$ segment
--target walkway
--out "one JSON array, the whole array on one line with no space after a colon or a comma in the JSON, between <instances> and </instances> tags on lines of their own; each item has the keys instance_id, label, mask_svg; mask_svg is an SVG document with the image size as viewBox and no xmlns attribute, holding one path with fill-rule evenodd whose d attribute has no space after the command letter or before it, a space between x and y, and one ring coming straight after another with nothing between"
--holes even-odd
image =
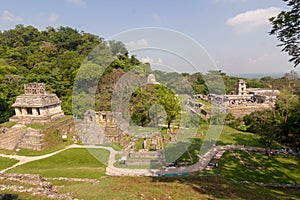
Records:
<instances>
[{"instance_id":1,"label":"walkway","mask_svg":"<svg viewBox=\"0 0 300 200\"><path fill-rule=\"evenodd\" d=\"M114 167L115 159L116 154L121 152L115 150L111 147L100 146L90 145L86 145L82 146L82 145L73 144L65 148L49 154L38 156L26 156L12 155L0 154L0 157L4 157L19 160L19 162L12 166L1 171L0 172L1 174L13 168L26 163L42 159L47 158L68 149L75 148L92 148L105 149L111 152L110 153L108 161L108 165L106 169L106 174L120 176L120 175L135 176L155 176L169 174L180 174L185 173L196 172L202 170L206 168L210 161L218 152L229 149L244 149L244 146L227 145L225 146L217 146L213 148L204 155L200 157L200 160L196 163L190 166L186 167L180 167L172 169L136 169L120 168ZM253 149L253 147L248 147L249 149Z\"/></svg>"}]
</instances>

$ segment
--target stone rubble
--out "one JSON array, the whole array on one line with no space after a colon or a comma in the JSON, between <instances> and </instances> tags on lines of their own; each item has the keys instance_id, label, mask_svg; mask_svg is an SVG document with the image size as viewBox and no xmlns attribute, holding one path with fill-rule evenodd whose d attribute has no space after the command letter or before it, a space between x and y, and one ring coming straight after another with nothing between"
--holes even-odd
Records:
<instances>
[{"instance_id":1,"label":"stone rubble","mask_svg":"<svg viewBox=\"0 0 300 200\"><path fill-rule=\"evenodd\" d=\"M14 174L0 173L0 180L5 180L12 181L25 184L29 186L27 187L19 185L8 185L0 184L0 191L5 191L7 190L20 193L30 193L35 196L37 195L40 196L45 196L50 199L63 199L70 200L74 199L69 195L71 195L70 193L64 194L58 194L56 189L51 182L47 182L44 178L39 175L33 174Z\"/></svg>"}]
</instances>

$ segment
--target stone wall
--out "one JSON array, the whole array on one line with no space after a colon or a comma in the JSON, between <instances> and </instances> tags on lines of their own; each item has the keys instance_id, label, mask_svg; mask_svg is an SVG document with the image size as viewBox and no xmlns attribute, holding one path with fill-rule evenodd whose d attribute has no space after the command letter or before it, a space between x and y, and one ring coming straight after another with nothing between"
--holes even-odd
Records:
<instances>
[{"instance_id":1,"label":"stone wall","mask_svg":"<svg viewBox=\"0 0 300 200\"><path fill-rule=\"evenodd\" d=\"M130 159L126 161L126 165L131 166L137 166L152 165L152 166L156 165L160 165L163 163L159 160L155 160L145 159Z\"/></svg>"},{"instance_id":2,"label":"stone wall","mask_svg":"<svg viewBox=\"0 0 300 200\"><path fill-rule=\"evenodd\" d=\"M43 140L44 136L41 132L42 132L41 130L31 129L33 128L28 128L25 134L17 146L17 148L23 148L35 150L42 150L44 146L45 145Z\"/></svg>"},{"instance_id":3,"label":"stone wall","mask_svg":"<svg viewBox=\"0 0 300 200\"><path fill-rule=\"evenodd\" d=\"M51 182L46 181L44 178L39 175L33 174L14 174L0 173L0 180L5 180L11 182L8 184L0 184L0 191L7 190L19 193L30 193L34 196L44 196L48 199L74 199L69 195L71 194L58 194L56 189ZM26 185L27 186L22 186L22 185Z\"/></svg>"},{"instance_id":4,"label":"stone wall","mask_svg":"<svg viewBox=\"0 0 300 200\"><path fill-rule=\"evenodd\" d=\"M237 106L227 107L228 112L232 113L233 116L238 117L242 117L251 113L255 111L260 111L268 109L269 109L273 108L269 105L267 104L262 104L255 106L256 105L250 106Z\"/></svg>"},{"instance_id":5,"label":"stone wall","mask_svg":"<svg viewBox=\"0 0 300 200\"><path fill-rule=\"evenodd\" d=\"M43 130L29 128L25 129L26 133L24 135L20 140L17 146L17 148L24 148L36 150L40 151L44 148L45 144L44 138L44 134L49 134L48 132L52 130L58 130L60 135L66 135L71 133L75 131L74 121L72 117L67 119L53 125L48 128L42 129Z\"/></svg>"}]
</instances>

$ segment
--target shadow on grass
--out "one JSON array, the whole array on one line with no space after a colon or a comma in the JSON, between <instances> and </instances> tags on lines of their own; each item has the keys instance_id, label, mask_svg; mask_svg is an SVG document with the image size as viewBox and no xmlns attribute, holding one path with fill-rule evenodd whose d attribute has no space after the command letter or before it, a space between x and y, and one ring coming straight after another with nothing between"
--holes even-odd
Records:
<instances>
[{"instance_id":1,"label":"shadow on grass","mask_svg":"<svg viewBox=\"0 0 300 200\"><path fill-rule=\"evenodd\" d=\"M252 157L251 159L256 162L257 161L263 165L264 169L253 168L244 166L242 162L231 153L228 152L223 155L223 157L218 161L219 167L211 171L211 173L216 174L221 174L224 179L232 181L248 181L252 182L275 183L300 184L300 179L296 177L300 177L299 161L299 157L289 156L285 158L281 155L271 156L266 156L260 153L251 152ZM245 162L249 155L239 150L241 159ZM245 165L249 165L247 162Z\"/></svg>"},{"instance_id":2,"label":"shadow on grass","mask_svg":"<svg viewBox=\"0 0 300 200\"><path fill-rule=\"evenodd\" d=\"M206 194L211 196L211 198L230 199L282 199L287 198L292 199L296 199L296 197L300 195L300 193L298 190L285 188L286 189L276 189L253 185L239 184L239 183L223 180L218 177L205 176L199 175L191 175L193 176L177 177L157 177L152 179L153 182L158 182L167 183L178 182L181 184L187 185L195 191L200 194Z\"/></svg>"},{"instance_id":3,"label":"shadow on grass","mask_svg":"<svg viewBox=\"0 0 300 200\"><path fill-rule=\"evenodd\" d=\"M225 153L222 158L218 161L219 167L215 168L211 171L205 171L198 174L182 177L156 177L151 180L154 182L166 182L164 183L177 182L187 185L200 194L207 194L212 196L212 198L231 199L297 199L300 195L300 190L289 188L274 188L255 185L249 185L240 183L238 182L245 181L254 182L273 183L296 184L300 184L300 170L299 166L300 158L299 156L285 155L265 156L263 153L253 152L235 151L235 154L239 155L245 164L243 165L241 161L230 152ZM251 169L251 165L256 166ZM259 168L262 164L263 168Z\"/></svg>"}]
</instances>

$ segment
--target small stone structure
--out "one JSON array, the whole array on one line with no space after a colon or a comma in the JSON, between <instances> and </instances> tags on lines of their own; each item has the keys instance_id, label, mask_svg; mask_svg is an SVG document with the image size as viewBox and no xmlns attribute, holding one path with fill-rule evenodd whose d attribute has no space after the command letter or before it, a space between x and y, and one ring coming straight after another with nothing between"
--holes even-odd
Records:
<instances>
[{"instance_id":1,"label":"small stone structure","mask_svg":"<svg viewBox=\"0 0 300 200\"><path fill-rule=\"evenodd\" d=\"M123 136L131 131L129 125L125 123L121 120L116 120L121 116L118 116L122 113L114 113L110 111L98 111L98 112L91 110L87 110L84 115L84 121L79 127L79 132L80 132L79 136L82 141L86 144L100 144L112 142L119 142Z\"/></svg>"},{"instance_id":2,"label":"small stone structure","mask_svg":"<svg viewBox=\"0 0 300 200\"><path fill-rule=\"evenodd\" d=\"M65 116L61 108L61 102L55 94L47 94L44 83L31 83L29 84L25 84L24 87L25 94L18 96L14 104L12 105L15 109L15 115L8 120L20 124L47 124Z\"/></svg>"},{"instance_id":3,"label":"small stone structure","mask_svg":"<svg viewBox=\"0 0 300 200\"><path fill-rule=\"evenodd\" d=\"M157 82L154 74L149 74L147 80L147 84L159 84L161 83Z\"/></svg>"}]
</instances>

